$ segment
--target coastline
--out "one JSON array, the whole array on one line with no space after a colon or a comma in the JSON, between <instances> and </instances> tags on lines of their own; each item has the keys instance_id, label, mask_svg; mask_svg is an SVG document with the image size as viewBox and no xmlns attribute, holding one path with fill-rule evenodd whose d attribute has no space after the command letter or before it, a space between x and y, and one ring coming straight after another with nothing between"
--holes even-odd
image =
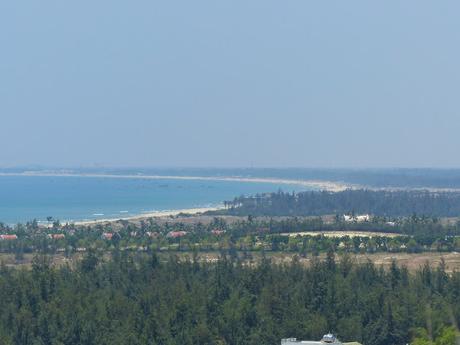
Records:
<instances>
[{"instance_id":1,"label":"coastline","mask_svg":"<svg viewBox=\"0 0 460 345\"><path fill-rule=\"evenodd\" d=\"M92 178L125 179L164 180L187 180L210 181L224 181L248 183L264 183L284 185L295 185L323 191L338 192L351 188L355 188L358 186L349 185L342 183L329 181L317 180L282 179L274 178L247 177L237 176L191 176L169 175L115 174L79 173L63 171L25 171L23 172L14 172L12 173L0 172L0 176L50 177L69 177ZM121 217L116 217L111 215L106 218L94 219L66 220L62 218L61 224L74 224L77 226L111 223L121 220L130 221L139 221L150 218L162 218L176 216L182 213L196 216L208 211L214 211L222 209L222 205L211 207L195 207L183 209L154 211L150 212L121 215ZM45 227L52 226L44 221L41 225Z\"/></svg>"},{"instance_id":2,"label":"coastline","mask_svg":"<svg viewBox=\"0 0 460 345\"><path fill-rule=\"evenodd\" d=\"M115 174L81 173L50 171L29 171L8 173L0 171L0 176L14 176L59 177L107 178L132 179L161 180L191 180L214 181L246 182L251 183L265 183L293 185L308 187L316 189L320 191L339 192L349 189L365 189L373 191L426 191L431 193L460 192L460 188L448 187L393 187L389 186L385 187L375 187L366 185L349 183L337 181L310 179L286 179L262 177L226 176L221 176L163 175L124 174Z\"/></svg>"},{"instance_id":3,"label":"coastline","mask_svg":"<svg viewBox=\"0 0 460 345\"><path fill-rule=\"evenodd\" d=\"M214 207L189 208L185 209L169 210L149 212L133 215L125 217L115 218L108 218L102 219L86 220L71 222L66 222L78 226L85 226L99 224L112 223L120 220L129 221L139 221L151 218L161 218L172 217L176 216L180 214L185 214L193 216L196 216L208 211L215 211L225 208L222 206L218 206ZM65 220L61 223L66 224Z\"/></svg>"},{"instance_id":4,"label":"coastline","mask_svg":"<svg viewBox=\"0 0 460 345\"><path fill-rule=\"evenodd\" d=\"M351 188L359 187L353 185L344 183L324 180L311 180L285 179L257 177L225 176L191 176L169 175L156 175L126 174L122 175L112 174L78 173L35 171L26 172L8 173L0 172L0 176L20 176L65 177L105 178L136 179L145 179L164 180L168 179L173 180L191 180L214 181L246 182L253 183L269 183L276 184L297 185L307 187L316 188L322 190L334 192L339 192Z\"/></svg>"}]
</instances>

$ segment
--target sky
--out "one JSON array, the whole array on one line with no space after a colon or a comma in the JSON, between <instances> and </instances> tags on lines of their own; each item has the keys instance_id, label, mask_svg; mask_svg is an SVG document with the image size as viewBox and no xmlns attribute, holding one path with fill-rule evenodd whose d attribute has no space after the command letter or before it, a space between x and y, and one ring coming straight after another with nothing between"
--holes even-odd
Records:
<instances>
[{"instance_id":1,"label":"sky","mask_svg":"<svg viewBox=\"0 0 460 345\"><path fill-rule=\"evenodd\" d=\"M271 0L193 1L42 0L38 1L1 1L0 7L0 167L28 166L97 167L341 167L460 167L458 151L460 147L460 1L347 1Z\"/></svg>"}]
</instances>

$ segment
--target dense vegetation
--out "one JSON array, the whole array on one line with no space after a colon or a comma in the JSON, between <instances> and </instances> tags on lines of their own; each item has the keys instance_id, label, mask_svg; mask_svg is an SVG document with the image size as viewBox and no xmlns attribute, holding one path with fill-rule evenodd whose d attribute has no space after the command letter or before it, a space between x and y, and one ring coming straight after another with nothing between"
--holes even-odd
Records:
<instances>
[{"instance_id":1,"label":"dense vegetation","mask_svg":"<svg viewBox=\"0 0 460 345\"><path fill-rule=\"evenodd\" d=\"M329 214L343 214L362 213L383 216L401 217L416 214L434 217L455 217L460 216L460 192L439 192L435 193L426 191L386 191L350 190L335 193L331 192L314 192L286 193L282 192L246 197L242 196L226 202L227 210L219 211L218 214L241 215L250 215L257 216L261 215L276 216L309 216Z\"/></svg>"},{"instance_id":2,"label":"dense vegetation","mask_svg":"<svg viewBox=\"0 0 460 345\"><path fill-rule=\"evenodd\" d=\"M151 219L135 222L122 221L84 226L55 222L49 227L39 226L36 221L14 226L0 225L0 253L15 253L16 263L24 264L23 268L0 266L0 344L11 345L118 344L207 345L279 344L281 338L320 339L325 332L333 332L343 341L359 341L366 345L454 345L460 341L457 325L460 321L460 272L447 273L444 261L434 270L427 264L414 273L393 263L387 271L369 262L361 265L355 264L349 253L448 251L460 251L460 222L439 218L460 216L460 193L433 193L417 191L391 191L348 190L340 193L316 192L271 194L236 198L220 214L245 216L236 220L216 217L208 223L180 221L176 219L161 223ZM310 257L308 268L294 255L293 263L278 265L265 258L265 252L286 252ZM332 238L322 235L288 236L292 233L308 231L381 232L378 236L348 236ZM197 252L221 252L221 259L213 263L198 260ZM77 260L65 260L57 267L53 267L49 256L57 253L70 257L77 253ZM30 268L23 255L28 253L38 253ZM362 222L352 216L370 213L370 218ZM252 260L252 251L257 251L262 260ZM327 252L326 260L320 261L316 255ZM180 260L173 255L185 251Z\"/></svg>"},{"instance_id":3,"label":"dense vegetation","mask_svg":"<svg viewBox=\"0 0 460 345\"><path fill-rule=\"evenodd\" d=\"M305 256L316 255L331 248L338 252L362 253L387 252L420 252L424 251L447 252L460 250L460 222L446 223L436 218L414 216L401 218L373 217L363 222L346 222L341 216L319 217L287 217L283 218L251 217L228 220L216 217L207 223L195 222L184 223L188 218L173 219L163 223L150 219L139 222L120 221L107 224L95 224L86 226L62 225L57 221L49 228L39 226L35 221L10 227L0 225L0 238L6 234L14 239L0 239L0 253L14 253L19 263L25 254L38 252L50 254L63 253L67 256L91 249L112 251L118 248L131 251L213 251L228 250L246 252L259 251L290 252ZM333 238L320 235L331 231L340 232L343 236ZM291 235L303 231L304 235ZM180 236L170 236L175 233Z\"/></svg>"},{"instance_id":4,"label":"dense vegetation","mask_svg":"<svg viewBox=\"0 0 460 345\"><path fill-rule=\"evenodd\" d=\"M281 338L319 339L326 332L335 332L342 341L359 341L367 345L394 345L410 343L417 345L454 345L459 333L455 326L460 320L460 272L447 274L444 263L434 270L427 264L414 274L394 263L388 271L369 263L362 265L354 264L348 253L447 251L460 250L460 222L413 214L412 210L446 210L446 204L453 208L459 196L454 193L433 194L427 193L345 191L335 197L329 193L276 194L251 198L240 198L229 204L228 213L251 209L247 216L227 219L216 217L205 223L178 218L160 222L150 219L137 222L122 221L84 226L54 222L49 228L41 226L35 221L14 226L0 225L0 252L14 253L17 263L28 264L23 259L25 253L42 253L34 259L31 269L0 267L0 344L62 345L67 344L220 344L278 344ZM277 265L266 259L252 261L251 251L268 252L286 252L310 257L311 266L304 268L296 255L292 264ZM287 236L291 233L307 231L381 232L381 236L348 236L333 238L321 235ZM296 217L259 217L254 215L292 210L296 213L318 207L320 213L333 209L330 216ZM61 253L70 258L76 252L85 253L83 258L53 268L45 255ZM195 254L200 251L219 251L225 254L215 263L201 262ZM378 210L391 210L399 201L412 216L400 217ZM346 213L353 215L364 213L377 214L364 221L343 218ZM193 258L184 262L171 255L165 262L159 260L180 251ZM346 204L358 206L352 210L338 209ZM315 256L327 252L327 259L322 262ZM341 259L336 262L335 253L340 253Z\"/></svg>"},{"instance_id":5,"label":"dense vegetation","mask_svg":"<svg viewBox=\"0 0 460 345\"><path fill-rule=\"evenodd\" d=\"M108 344L112 345L157 344L255 344L279 344L281 337L296 337L304 339L318 339L326 332L333 331L344 341L356 340L368 345L406 344L414 337L428 345L430 338L444 337L447 327L460 322L460 274L447 275L442 263L436 270L426 266L414 275L394 264L388 272L378 268L371 263L357 266L346 255L338 263L331 252L324 262L314 261L311 267L305 268L295 260L290 265L275 265L265 258L258 266L248 266L224 256L216 264L201 264L195 261L179 262L173 256L166 262L160 262L154 254L128 254L124 252L115 252L112 260L106 262L91 252L74 268L67 267L53 268L45 256L35 258L32 270L9 269L3 266L0 270L0 343L6 345Z\"/></svg>"}]
</instances>

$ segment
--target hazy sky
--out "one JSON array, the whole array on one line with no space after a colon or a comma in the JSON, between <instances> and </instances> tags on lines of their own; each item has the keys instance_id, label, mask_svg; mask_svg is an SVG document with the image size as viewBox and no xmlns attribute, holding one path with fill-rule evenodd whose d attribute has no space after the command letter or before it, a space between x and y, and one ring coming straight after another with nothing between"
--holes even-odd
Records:
<instances>
[{"instance_id":1,"label":"hazy sky","mask_svg":"<svg viewBox=\"0 0 460 345\"><path fill-rule=\"evenodd\" d=\"M33 164L68 166L234 166L379 167L460 167L460 1L289 1L249 0L213 1L84 1L0 1L0 167Z\"/></svg>"}]
</instances>

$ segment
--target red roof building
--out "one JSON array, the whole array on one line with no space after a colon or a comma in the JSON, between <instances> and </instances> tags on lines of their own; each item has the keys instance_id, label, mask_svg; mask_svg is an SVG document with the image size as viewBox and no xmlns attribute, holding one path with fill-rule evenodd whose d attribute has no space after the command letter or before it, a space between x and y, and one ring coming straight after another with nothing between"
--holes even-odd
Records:
<instances>
[{"instance_id":1,"label":"red roof building","mask_svg":"<svg viewBox=\"0 0 460 345\"><path fill-rule=\"evenodd\" d=\"M2 234L1 236L0 234L0 239L3 240L16 240L18 238L17 235L13 234Z\"/></svg>"}]
</instances>

